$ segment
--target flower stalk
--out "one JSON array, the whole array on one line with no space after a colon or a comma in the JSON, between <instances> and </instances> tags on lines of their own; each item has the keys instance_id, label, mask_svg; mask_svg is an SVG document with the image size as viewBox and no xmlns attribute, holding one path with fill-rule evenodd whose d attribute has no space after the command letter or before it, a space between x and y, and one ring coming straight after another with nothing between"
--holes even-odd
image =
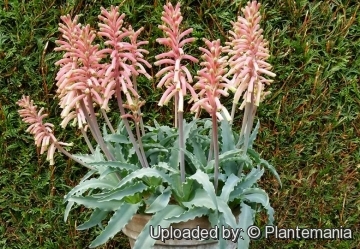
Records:
<instances>
[{"instance_id":1,"label":"flower stalk","mask_svg":"<svg viewBox=\"0 0 360 249\"><path fill-rule=\"evenodd\" d=\"M182 62L184 60L189 60L197 64L198 60L194 57L184 53L183 49L184 45L195 41L193 37L182 39L194 30L191 28L181 32L180 25L183 19L180 10L180 4L178 3L175 7L169 2L164 8L161 18L164 24L158 27L165 33L166 37L157 39L157 42L171 49L170 51L160 54L155 57L158 60L154 63L156 66L167 65L156 74L157 77L163 76L156 87L160 87L164 86L168 89L164 93L158 104L160 106L167 105L173 96L174 97L175 115L175 128L178 127L179 137L180 169L182 182L185 182L185 169L184 152L185 148L183 120L184 102L184 98L187 94L187 90L191 93L192 99L197 100L197 95L190 84L193 80L189 70L187 68Z\"/></svg>"},{"instance_id":2,"label":"flower stalk","mask_svg":"<svg viewBox=\"0 0 360 249\"><path fill-rule=\"evenodd\" d=\"M199 108L203 108L209 113L212 118L212 135L209 156L213 154L215 163L214 166L214 187L216 192L218 187L219 167L218 128L218 120L223 120L223 115L229 122L231 119L230 115L225 107L219 101L221 95L227 96L229 95L227 91L229 89L233 90L229 80L225 77L227 62L227 56L222 57L222 53L225 48L220 45L220 40L212 41L212 42L206 39L203 39L207 48L199 48L203 53L202 57L203 61L199 64L204 67L199 72L197 77L198 81L194 86L195 89L200 89L199 96L199 100L196 100L190 111L197 112Z\"/></svg>"},{"instance_id":3,"label":"flower stalk","mask_svg":"<svg viewBox=\"0 0 360 249\"><path fill-rule=\"evenodd\" d=\"M272 77L277 76L269 70L273 67L265 61L269 58L268 42L262 36L263 31L260 27L261 16L259 10L261 4L255 1L249 2L246 7L242 9L244 17L239 16L237 22L232 22L233 30L229 32L231 35L230 40L227 44L230 48L227 50L230 57L229 60L230 69L226 76L232 75L231 83L236 89L230 118L234 119L234 113L240 98L244 99L239 109L245 109L239 141L244 140L243 148L243 153L247 153L248 143L257 107L270 92L264 92L264 85L269 85L274 81L264 78L265 75Z\"/></svg>"}]
</instances>

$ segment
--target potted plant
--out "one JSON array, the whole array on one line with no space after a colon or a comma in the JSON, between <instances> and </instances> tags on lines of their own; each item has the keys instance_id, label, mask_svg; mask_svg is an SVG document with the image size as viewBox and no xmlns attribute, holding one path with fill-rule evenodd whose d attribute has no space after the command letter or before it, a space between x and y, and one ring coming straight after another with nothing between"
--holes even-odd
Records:
<instances>
[{"instance_id":1,"label":"potted plant","mask_svg":"<svg viewBox=\"0 0 360 249\"><path fill-rule=\"evenodd\" d=\"M211 41L204 39L205 47L201 49L200 69L194 78L188 64L200 62L197 58L185 53L184 45L196 40L188 36L193 32L191 28L182 31L180 5L166 4L162 16L163 25L158 26L164 31L165 37L156 41L170 50L156 56L155 65L163 68L156 74L159 88L166 88L158 106L166 105L173 99L175 114L174 127L161 125L154 121L154 126L147 126L143 123L141 108L146 102L139 97L136 78L143 76L152 79L145 69L152 65L143 58L148 52L141 47L147 41L137 41L142 29L135 31L131 26L123 27L125 15L120 15L118 7L112 7L109 11L103 8L99 17L99 31L95 32L90 26L78 24L78 17L63 16L59 29L63 39L56 42L59 46L54 50L65 52L62 59L55 64L61 67L56 78L60 103L63 129L71 122L80 130L91 154L73 155L64 148L72 145L58 141L54 134L54 125L43 121L43 108L39 112L30 97L24 97L17 103L21 108L19 112L24 121L30 125L27 131L35 135L35 144L41 148L41 153L47 152L47 160L54 165L54 153L56 149L90 170L65 197L66 206L65 221L74 204L82 205L94 211L89 220L76 228L82 230L97 226L102 228L100 235L91 243L90 249L102 245L122 230L129 237L132 248L161 248L186 246L193 248L248 248L250 240L254 235L246 229L254 224L254 218L260 207L266 210L269 223L273 222L273 210L270 205L268 194L256 184L266 168L271 171L280 183L279 176L274 168L255 151L252 146L259 128L259 121L252 132L256 109L268 92L264 92L264 86L272 83L265 76L275 76L266 60L269 56L268 44L261 34L259 9L260 4L253 0L242 10L244 15L235 21L227 46L221 46L220 41ZM115 99L123 120L114 128L107 115L110 110L108 102ZM241 96L243 101L240 107L244 112L241 130L233 126L232 122ZM222 96L228 96L230 91L235 93L231 113L219 102ZM187 97L192 110L195 114L194 120L184 121L184 101ZM200 118L200 110L205 110L211 118ZM101 44L94 44L96 36L104 40ZM97 122L104 119L102 127ZM103 229L104 220L109 220ZM88 133L92 134L93 140L88 137Z\"/></svg>"}]
</instances>

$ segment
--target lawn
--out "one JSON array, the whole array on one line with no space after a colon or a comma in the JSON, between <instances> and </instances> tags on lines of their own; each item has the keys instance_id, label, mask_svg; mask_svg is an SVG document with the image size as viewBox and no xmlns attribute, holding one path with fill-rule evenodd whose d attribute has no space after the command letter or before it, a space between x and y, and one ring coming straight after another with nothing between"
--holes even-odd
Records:
<instances>
[{"instance_id":1,"label":"lawn","mask_svg":"<svg viewBox=\"0 0 360 249\"><path fill-rule=\"evenodd\" d=\"M272 238L251 242L251 248L360 248L360 51L360 13L358 1L342 0L309 1L303 0L262 0L264 36L269 42L271 56L270 61L277 76L270 88L272 92L259 109L257 115L261 123L260 131L255 146L262 156L273 164L279 173L283 184L281 189L271 174L267 174L261 184L269 193L275 212L276 226L283 228L352 228L355 237L351 240L284 240ZM4 0L0 4L0 248L22 249L31 248L86 248L99 232L100 228L77 232L76 227L89 217L89 211L79 206L65 223L63 217L65 208L63 197L78 181L86 173L85 169L57 153L55 166L50 167L44 156L40 156L32 137L25 132L26 126L21 122L15 102L24 94L31 96L39 107L45 107L50 114L49 121L58 125L60 111L55 98L56 85L54 80L57 68L54 63L61 57L61 53L54 53L55 40L59 38L58 26L61 14L80 15L80 21L95 26L101 6L119 5L127 20L136 29L144 26L143 39L149 40L150 62L156 61L153 56L161 51L155 40L163 34L158 28L164 1L107 0L37 0L28 1ZM197 47L203 46L201 38L226 40L227 32L247 1L240 0L185 0L181 2L185 26L194 28L194 37L199 38L187 51L199 55ZM156 80L150 82L144 79L139 82L140 94L147 100L144 119L146 124L152 125L154 119L163 124L172 123L171 110L164 108L157 112L157 105L161 92L156 87ZM57 126L57 135L61 140L74 143L73 153L85 153L86 146L82 139L69 128L63 130ZM119 234L103 248L129 248L127 240L123 235ZM235 124L241 127L242 115L235 117ZM263 225L266 217L259 217L256 224ZM115 111L111 115L113 120L119 120L119 114ZM150 72L154 76L158 69L154 67Z\"/></svg>"}]
</instances>

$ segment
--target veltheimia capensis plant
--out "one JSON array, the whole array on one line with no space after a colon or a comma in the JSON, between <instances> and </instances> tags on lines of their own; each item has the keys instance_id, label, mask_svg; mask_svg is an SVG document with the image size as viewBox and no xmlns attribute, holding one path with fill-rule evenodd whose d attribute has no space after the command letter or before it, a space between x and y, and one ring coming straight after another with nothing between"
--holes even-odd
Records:
<instances>
[{"instance_id":1,"label":"veltheimia capensis plant","mask_svg":"<svg viewBox=\"0 0 360 249\"><path fill-rule=\"evenodd\" d=\"M78 22L78 17L63 16L58 28L63 37L55 43L59 44L55 50L64 54L56 64L60 68L56 76L57 96L61 110L61 128L73 125L80 131L89 150L90 154L72 154L66 149L73 144L59 141L55 134L55 125L42 121L48 115L43 113L43 108L38 111L32 100L27 95L18 101L20 115L25 123L30 125L27 131L34 135L36 145L41 147L41 154L47 152L47 160L54 166L54 154L57 150L90 170L65 197L66 206L65 221L75 204L81 205L94 210L88 221L76 228L80 230L87 229L98 225L103 231L91 244L91 248L104 244L123 228L136 213L145 213L153 216L138 237L134 248L149 248L156 242L149 235L149 225L168 227L172 223L181 222L207 215L212 226L226 226L245 229L254 223L254 218L260 206L267 211L269 224L274 221L273 212L267 193L256 184L267 168L281 181L274 167L257 153L252 146L259 128L259 121L252 131L257 107L270 92L265 92L265 86L270 85L275 74L271 70L271 65L266 61L269 57L268 42L264 39L260 25L260 4L255 1L248 3L229 32L228 42L223 46L219 40L212 41L203 38L204 46L198 49L201 54L199 59L187 52L188 46L196 40L191 35L193 28L183 29L180 4L167 3L161 16L162 23L158 28L163 31L164 37L155 40L167 50L155 56L154 66L159 69L153 80L148 71L152 66L145 58L149 52L143 47L149 42L139 40L143 27L135 31L131 25L125 26L125 15L119 13L119 7L112 7L108 10L102 8L97 31ZM149 82L156 79L158 88L165 89L158 106L174 103L174 127L164 126L154 121L154 126L147 126L141 108L146 104L138 92L138 82ZM118 108L122 121L114 127L108 115L113 111L109 103L114 100ZM239 135L233 121L237 109L245 110ZM184 118L184 105L190 105L190 111L194 113L193 121L187 122ZM236 241L238 248L248 248L251 239L244 234L244 239ZM222 99L229 96L233 98L231 112L221 103ZM218 248L227 248L224 239L220 239ZM198 62L200 69L194 75L192 66ZM205 111L211 118L201 118L201 111ZM101 224L111 214L106 226Z\"/></svg>"}]
</instances>

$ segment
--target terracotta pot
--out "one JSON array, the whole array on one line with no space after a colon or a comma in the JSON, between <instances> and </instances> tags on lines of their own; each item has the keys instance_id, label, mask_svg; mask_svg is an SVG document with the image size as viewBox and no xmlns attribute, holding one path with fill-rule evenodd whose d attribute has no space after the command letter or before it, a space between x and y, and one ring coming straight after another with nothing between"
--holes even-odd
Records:
<instances>
[{"instance_id":1,"label":"terracotta pot","mask_svg":"<svg viewBox=\"0 0 360 249\"><path fill-rule=\"evenodd\" d=\"M186 248L197 249L217 249L219 248L217 240L213 240L179 239L169 239L164 242L160 240L156 240L155 244L153 248L156 249L182 249ZM129 239L130 245L133 249L136 239L146 224L152 217L148 215L144 215L136 214L128 224L124 227L123 232ZM198 227L201 229L205 229L209 231L212 228L210 223L206 217L194 218L196 219L170 225L174 229L197 229ZM236 244L229 241L227 241L228 243L227 249L236 249ZM154 235L157 236L158 234L157 228L154 228ZM150 230L149 233L150 236Z\"/></svg>"}]
</instances>

